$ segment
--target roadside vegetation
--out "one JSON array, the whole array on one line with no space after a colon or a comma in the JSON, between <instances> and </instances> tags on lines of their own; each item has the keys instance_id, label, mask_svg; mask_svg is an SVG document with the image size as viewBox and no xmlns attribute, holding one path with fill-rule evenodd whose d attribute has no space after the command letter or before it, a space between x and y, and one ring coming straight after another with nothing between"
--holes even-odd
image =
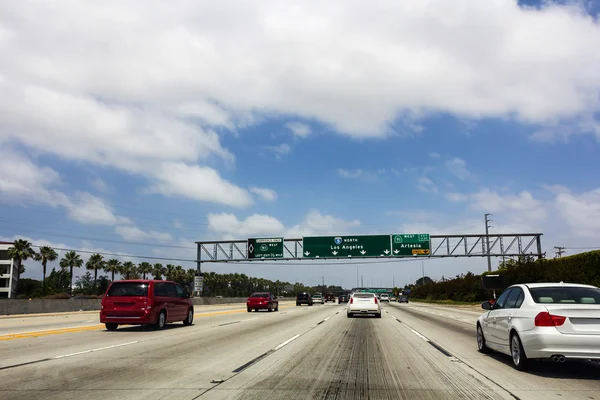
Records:
<instances>
[{"instance_id":1,"label":"roadside vegetation","mask_svg":"<svg viewBox=\"0 0 600 400\"><path fill-rule=\"evenodd\" d=\"M489 273L503 275L505 287L515 284L524 283L551 282L562 282L588 284L600 287L600 251L591 251L561 258L536 260L532 257L523 257L517 260L509 260L501 264L497 270ZM409 285L404 289L410 289L410 295L413 300L424 300L434 302L440 301L445 302L475 303L491 299L492 291L482 289L482 275L477 275L470 272L451 279L445 279L438 281L426 279L423 285L420 278L414 285Z\"/></svg>"},{"instance_id":2,"label":"roadside vegetation","mask_svg":"<svg viewBox=\"0 0 600 400\"><path fill-rule=\"evenodd\" d=\"M186 269L180 265L143 262L136 264L131 261L124 261L114 258L106 259L103 255L95 253L84 263L82 258L76 251L69 251L59 260L56 251L49 246L43 246L36 252L30 242L19 238L9 250L9 255L19 267L19 273L17 279L17 298L35 298L67 299L74 296L79 297L94 298L101 297L115 278L128 279L162 279L178 282L192 293L196 269ZM245 297L256 291L271 291L279 295L294 295L298 292L305 291L313 293L318 290L300 284L250 277L244 274L219 274L207 271L204 275L204 296ZM38 262L42 270L42 280L20 278L26 267L24 262L29 260ZM47 263L55 261L59 262L59 269L53 268L47 275ZM78 277L76 271L83 268L87 271ZM286 292L286 288L291 290Z\"/></svg>"}]
</instances>

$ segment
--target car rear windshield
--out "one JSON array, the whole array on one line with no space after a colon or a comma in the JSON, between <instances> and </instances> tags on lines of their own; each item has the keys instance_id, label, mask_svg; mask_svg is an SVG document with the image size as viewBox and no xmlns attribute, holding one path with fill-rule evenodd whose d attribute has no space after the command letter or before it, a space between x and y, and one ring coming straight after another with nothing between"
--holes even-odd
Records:
<instances>
[{"instance_id":1,"label":"car rear windshield","mask_svg":"<svg viewBox=\"0 0 600 400\"><path fill-rule=\"evenodd\" d=\"M600 304L600 289L596 288L580 287L567 287L553 286L551 287L529 288L529 290L533 298L536 303L545 304L543 303L552 304Z\"/></svg>"},{"instance_id":2,"label":"car rear windshield","mask_svg":"<svg viewBox=\"0 0 600 400\"><path fill-rule=\"evenodd\" d=\"M108 291L107 296L116 297L124 297L128 296L137 297L148 297L148 284L144 283L124 282L120 283L113 283Z\"/></svg>"},{"instance_id":3,"label":"car rear windshield","mask_svg":"<svg viewBox=\"0 0 600 400\"><path fill-rule=\"evenodd\" d=\"M353 295L355 296L353 297L358 298L372 298L375 296L372 294L366 294L358 293Z\"/></svg>"},{"instance_id":4,"label":"car rear windshield","mask_svg":"<svg viewBox=\"0 0 600 400\"><path fill-rule=\"evenodd\" d=\"M265 298L269 297L269 294L267 293L255 293L250 296L252 298Z\"/></svg>"},{"instance_id":5,"label":"car rear windshield","mask_svg":"<svg viewBox=\"0 0 600 400\"><path fill-rule=\"evenodd\" d=\"M305 293L301 293L296 296L299 298L308 298L309 296L309 294Z\"/></svg>"}]
</instances>

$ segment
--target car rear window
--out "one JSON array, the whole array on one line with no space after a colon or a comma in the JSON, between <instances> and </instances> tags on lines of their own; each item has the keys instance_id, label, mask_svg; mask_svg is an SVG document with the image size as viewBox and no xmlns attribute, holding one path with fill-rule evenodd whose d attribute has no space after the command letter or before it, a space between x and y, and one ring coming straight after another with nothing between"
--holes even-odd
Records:
<instances>
[{"instance_id":1,"label":"car rear window","mask_svg":"<svg viewBox=\"0 0 600 400\"><path fill-rule=\"evenodd\" d=\"M372 294L362 293L361 293L354 294L354 297L357 298L371 298L376 297Z\"/></svg>"},{"instance_id":2,"label":"car rear window","mask_svg":"<svg viewBox=\"0 0 600 400\"><path fill-rule=\"evenodd\" d=\"M250 296L252 298L265 298L269 297L269 294L267 293L255 293Z\"/></svg>"},{"instance_id":3,"label":"car rear window","mask_svg":"<svg viewBox=\"0 0 600 400\"><path fill-rule=\"evenodd\" d=\"M119 283L113 283L110 287L108 291L107 296L116 297L124 297L128 296L141 297L148 297L148 284L144 283L124 282Z\"/></svg>"},{"instance_id":4,"label":"car rear window","mask_svg":"<svg viewBox=\"0 0 600 400\"><path fill-rule=\"evenodd\" d=\"M309 294L305 293L301 293L296 296L299 298L308 298L309 296Z\"/></svg>"},{"instance_id":5,"label":"car rear window","mask_svg":"<svg viewBox=\"0 0 600 400\"><path fill-rule=\"evenodd\" d=\"M576 287L551 286L553 287L528 288L535 302L541 304L600 304L600 288Z\"/></svg>"}]
</instances>

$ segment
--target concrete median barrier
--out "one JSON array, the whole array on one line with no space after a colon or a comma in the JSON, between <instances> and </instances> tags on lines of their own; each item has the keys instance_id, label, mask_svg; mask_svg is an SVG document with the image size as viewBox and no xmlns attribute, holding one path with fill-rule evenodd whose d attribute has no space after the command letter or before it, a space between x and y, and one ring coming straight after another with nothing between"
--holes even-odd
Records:
<instances>
[{"instance_id":1,"label":"concrete median barrier","mask_svg":"<svg viewBox=\"0 0 600 400\"><path fill-rule=\"evenodd\" d=\"M0 301L0 315L12 315L35 314L71 312L100 310L101 303L101 299L5 299ZM248 297L237 297L233 298L223 297L219 298L213 297L198 297L193 299L193 304L198 306L209 305L232 304L244 304ZM283 298L279 301L294 300L293 298Z\"/></svg>"}]
</instances>

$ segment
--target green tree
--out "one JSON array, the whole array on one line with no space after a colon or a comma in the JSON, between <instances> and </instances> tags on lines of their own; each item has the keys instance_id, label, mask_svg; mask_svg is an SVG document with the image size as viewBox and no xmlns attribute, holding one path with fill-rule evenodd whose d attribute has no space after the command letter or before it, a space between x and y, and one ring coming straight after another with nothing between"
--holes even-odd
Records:
<instances>
[{"instance_id":1,"label":"green tree","mask_svg":"<svg viewBox=\"0 0 600 400\"><path fill-rule=\"evenodd\" d=\"M429 277L427 275L416 280L415 285L426 285L435 282Z\"/></svg>"},{"instance_id":2,"label":"green tree","mask_svg":"<svg viewBox=\"0 0 600 400\"><path fill-rule=\"evenodd\" d=\"M153 279L161 280L164 275L165 275L166 271L165 267L160 263L155 263L152 270Z\"/></svg>"},{"instance_id":3,"label":"green tree","mask_svg":"<svg viewBox=\"0 0 600 400\"><path fill-rule=\"evenodd\" d=\"M105 265L104 259L102 255L97 253L91 255L86 265L86 269L90 271L94 270L94 280L93 293L96 294L96 293L98 270L103 270Z\"/></svg>"},{"instance_id":4,"label":"green tree","mask_svg":"<svg viewBox=\"0 0 600 400\"><path fill-rule=\"evenodd\" d=\"M142 279L146 279L146 275L149 274L151 274L153 272L153 268L151 264L147 262L141 262L138 266L138 273L142 274Z\"/></svg>"},{"instance_id":5,"label":"green tree","mask_svg":"<svg viewBox=\"0 0 600 400\"><path fill-rule=\"evenodd\" d=\"M123 278L124 279L133 279L133 277L137 274L136 267L134 263L130 261L125 261L122 265L119 272Z\"/></svg>"},{"instance_id":6,"label":"green tree","mask_svg":"<svg viewBox=\"0 0 600 400\"><path fill-rule=\"evenodd\" d=\"M35 258L35 253L30 242L26 240L22 239L16 239L13 244L8 250L8 258L13 259L16 265L17 273L17 277L15 286L11 295L11 297L15 297L18 292L18 283L20 279L22 262L26 260Z\"/></svg>"},{"instance_id":7,"label":"green tree","mask_svg":"<svg viewBox=\"0 0 600 400\"><path fill-rule=\"evenodd\" d=\"M83 275L79 277L77 277L75 283L77 291L82 293L85 294L91 294L93 290L94 286L94 280L90 272L88 271Z\"/></svg>"},{"instance_id":8,"label":"green tree","mask_svg":"<svg viewBox=\"0 0 600 400\"><path fill-rule=\"evenodd\" d=\"M70 292L71 281L69 272L66 269L62 268L58 271L54 267L48 277L46 281L46 290L47 294L67 293Z\"/></svg>"},{"instance_id":9,"label":"green tree","mask_svg":"<svg viewBox=\"0 0 600 400\"><path fill-rule=\"evenodd\" d=\"M166 280L173 281L175 277L175 265L171 264L167 264L166 268L165 275Z\"/></svg>"},{"instance_id":10,"label":"green tree","mask_svg":"<svg viewBox=\"0 0 600 400\"><path fill-rule=\"evenodd\" d=\"M46 294L46 288L45 283L46 277L47 263L55 261L58 257L58 255L52 247L48 246L44 246L39 249L39 253L36 253L34 257L36 261L41 262L43 269L42 292L44 294Z\"/></svg>"},{"instance_id":11,"label":"green tree","mask_svg":"<svg viewBox=\"0 0 600 400\"><path fill-rule=\"evenodd\" d=\"M106 262L105 268L104 266L104 271L111 274L111 281L114 281L115 273L116 273L120 272L121 266L121 262L117 259L111 259Z\"/></svg>"},{"instance_id":12,"label":"green tree","mask_svg":"<svg viewBox=\"0 0 600 400\"><path fill-rule=\"evenodd\" d=\"M83 261L80 256L74 251L68 251L64 256L59 263L60 267L64 269L69 269L70 284L69 287L69 293L72 293L73 279L73 268L79 268L83 265Z\"/></svg>"}]
</instances>

